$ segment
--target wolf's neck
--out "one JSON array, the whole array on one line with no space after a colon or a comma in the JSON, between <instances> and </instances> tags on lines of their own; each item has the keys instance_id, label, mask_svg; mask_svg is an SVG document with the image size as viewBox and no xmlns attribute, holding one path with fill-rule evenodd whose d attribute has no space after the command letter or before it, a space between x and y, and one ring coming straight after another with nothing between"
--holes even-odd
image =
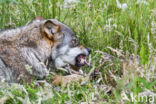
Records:
<instances>
[{"instance_id":1,"label":"wolf's neck","mask_svg":"<svg viewBox=\"0 0 156 104\"><path fill-rule=\"evenodd\" d=\"M30 24L28 25L14 29L10 29L6 30L0 32L0 40L14 41L18 38L23 34L30 30L34 25L35 24Z\"/></svg>"},{"instance_id":2,"label":"wolf's neck","mask_svg":"<svg viewBox=\"0 0 156 104\"><path fill-rule=\"evenodd\" d=\"M10 40L10 41L15 39L16 36L17 38L20 34L22 30L22 28L23 28L25 27L22 27L14 29L5 30L1 32L0 33L0 41L1 39L4 40Z\"/></svg>"}]
</instances>

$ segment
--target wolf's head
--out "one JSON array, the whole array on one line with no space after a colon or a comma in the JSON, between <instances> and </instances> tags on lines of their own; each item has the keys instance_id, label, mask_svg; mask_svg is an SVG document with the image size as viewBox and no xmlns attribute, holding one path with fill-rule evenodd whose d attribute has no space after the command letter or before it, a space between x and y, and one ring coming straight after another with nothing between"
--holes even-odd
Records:
<instances>
[{"instance_id":1,"label":"wolf's head","mask_svg":"<svg viewBox=\"0 0 156 104\"><path fill-rule=\"evenodd\" d=\"M51 57L54 63L56 68L58 68L66 66L68 64L72 65L73 66L80 67L84 65L89 65L86 60L87 56L90 54L91 50L88 48L83 47L85 46L80 45L76 36L74 32L66 25L58 21L53 19L48 19L50 20L46 20L45 19L43 28L44 30L45 36L49 38L53 41L54 45L53 44L52 50Z\"/></svg>"}]
</instances>

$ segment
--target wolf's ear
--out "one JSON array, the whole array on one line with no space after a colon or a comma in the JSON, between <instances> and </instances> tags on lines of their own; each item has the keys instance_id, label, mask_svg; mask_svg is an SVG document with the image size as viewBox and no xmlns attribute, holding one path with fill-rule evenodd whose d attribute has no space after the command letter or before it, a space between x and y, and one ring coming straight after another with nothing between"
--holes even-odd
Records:
<instances>
[{"instance_id":1,"label":"wolf's ear","mask_svg":"<svg viewBox=\"0 0 156 104\"><path fill-rule=\"evenodd\" d=\"M56 41L56 34L60 33L60 26L55 23L51 20L46 20L42 22L41 27L41 31L43 39L44 39L52 46L53 46L55 41Z\"/></svg>"},{"instance_id":2,"label":"wolf's ear","mask_svg":"<svg viewBox=\"0 0 156 104\"><path fill-rule=\"evenodd\" d=\"M52 38L55 33L59 32L60 26L54 23L50 20L49 20L45 21L45 23L43 25L42 29L43 33L47 35L48 38Z\"/></svg>"}]
</instances>

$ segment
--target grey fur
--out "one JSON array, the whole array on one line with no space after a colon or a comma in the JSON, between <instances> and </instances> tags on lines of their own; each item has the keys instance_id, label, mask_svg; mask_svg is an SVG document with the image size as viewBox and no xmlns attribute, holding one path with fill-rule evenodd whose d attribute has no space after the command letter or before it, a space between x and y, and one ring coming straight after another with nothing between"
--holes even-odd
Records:
<instances>
[{"instance_id":1,"label":"grey fur","mask_svg":"<svg viewBox=\"0 0 156 104\"><path fill-rule=\"evenodd\" d=\"M89 54L86 48L80 48L76 37L74 33L69 27L58 21L53 19L48 19L50 20L38 20L20 28L8 30L0 32L0 81L4 80L8 82L20 82L23 77L25 81L29 82L32 78L34 76L39 78L43 78L47 76L49 74L49 70L45 64L45 60L50 59L50 64L52 65L48 65L51 69L55 68L59 68L64 66L68 64L75 65L75 59L79 54L83 54L87 55ZM28 71L28 69L24 65L28 65L32 67L32 71Z\"/></svg>"}]
</instances>

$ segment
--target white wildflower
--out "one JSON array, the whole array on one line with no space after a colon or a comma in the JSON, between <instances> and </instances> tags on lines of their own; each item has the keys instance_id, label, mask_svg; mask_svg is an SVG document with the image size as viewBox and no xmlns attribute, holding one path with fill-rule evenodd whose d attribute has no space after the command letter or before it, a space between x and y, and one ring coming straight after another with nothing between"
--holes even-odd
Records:
<instances>
[{"instance_id":1,"label":"white wildflower","mask_svg":"<svg viewBox=\"0 0 156 104\"><path fill-rule=\"evenodd\" d=\"M64 8L70 8L75 6L75 4L76 4L80 1L78 0L64 0Z\"/></svg>"},{"instance_id":2,"label":"white wildflower","mask_svg":"<svg viewBox=\"0 0 156 104\"><path fill-rule=\"evenodd\" d=\"M127 9L128 7L126 3L121 4L119 1L120 0L116 0L117 6L119 8L123 10L123 11Z\"/></svg>"},{"instance_id":3,"label":"white wildflower","mask_svg":"<svg viewBox=\"0 0 156 104\"><path fill-rule=\"evenodd\" d=\"M109 32L115 28L117 28L117 25L116 24L112 24L110 23L114 20L111 18L110 18L106 21L106 25L104 27L104 31L105 29L108 33Z\"/></svg>"},{"instance_id":4,"label":"white wildflower","mask_svg":"<svg viewBox=\"0 0 156 104\"><path fill-rule=\"evenodd\" d=\"M149 5L149 3L147 1L143 0L137 0L136 4L144 4Z\"/></svg>"}]
</instances>

